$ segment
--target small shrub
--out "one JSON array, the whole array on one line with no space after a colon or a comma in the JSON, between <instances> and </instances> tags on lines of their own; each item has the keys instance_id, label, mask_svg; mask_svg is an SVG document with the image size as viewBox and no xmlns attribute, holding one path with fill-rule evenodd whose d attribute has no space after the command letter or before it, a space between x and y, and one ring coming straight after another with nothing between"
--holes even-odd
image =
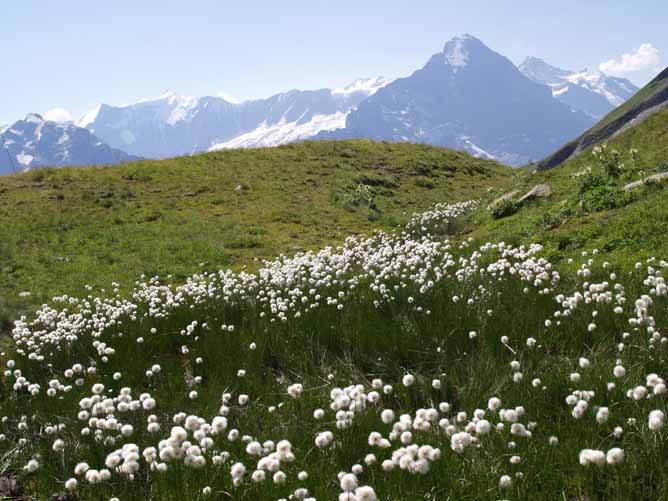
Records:
<instances>
[{"instance_id":1,"label":"small shrub","mask_svg":"<svg viewBox=\"0 0 668 501\"><path fill-rule=\"evenodd\" d=\"M243 235L232 239L226 242L223 246L229 249L250 249L262 247L262 242L258 239L248 235Z\"/></svg>"},{"instance_id":2,"label":"small shrub","mask_svg":"<svg viewBox=\"0 0 668 501\"><path fill-rule=\"evenodd\" d=\"M614 209L625 205L628 201L628 197L619 187L612 185L603 185L594 187L582 194L582 203L583 209L587 212L600 212L606 210Z\"/></svg>"},{"instance_id":3,"label":"small shrub","mask_svg":"<svg viewBox=\"0 0 668 501\"><path fill-rule=\"evenodd\" d=\"M350 212L354 211L356 207L363 206L369 207L371 209L376 209L375 192L368 186L364 184L358 184L354 192L345 194L341 199L343 207Z\"/></svg>"},{"instance_id":4,"label":"small shrub","mask_svg":"<svg viewBox=\"0 0 668 501\"><path fill-rule=\"evenodd\" d=\"M423 188L431 189L435 188L436 184L430 179L426 177L420 176L415 179L415 182L416 186Z\"/></svg>"},{"instance_id":5,"label":"small shrub","mask_svg":"<svg viewBox=\"0 0 668 501\"><path fill-rule=\"evenodd\" d=\"M162 218L162 212L159 210L155 209L153 210L152 210L142 218L143 223L144 222L154 222Z\"/></svg>"},{"instance_id":6,"label":"small shrub","mask_svg":"<svg viewBox=\"0 0 668 501\"><path fill-rule=\"evenodd\" d=\"M607 176L595 173L591 169L587 169L578 173L574 176L576 183L578 196L581 198L585 194L595 188L612 184L611 183L611 179Z\"/></svg>"},{"instance_id":7,"label":"small shrub","mask_svg":"<svg viewBox=\"0 0 668 501\"><path fill-rule=\"evenodd\" d=\"M559 226L563 223L564 219L560 213L547 212L543 214L540 224L544 229L553 229Z\"/></svg>"},{"instance_id":8,"label":"small shrub","mask_svg":"<svg viewBox=\"0 0 668 501\"><path fill-rule=\"evenodd\" d=\"M131 190L127 187L122 187L120 191L120 195L119 195L121 199L126 200L134 199L136 198L136 194Z\"/></svg>"},{"instance_id":9,"label":"small shrub","mask_svg":"<svg viewBox=\"0 0 668 501\"><path fill-rule=\"evenodd\" d=\"M349 148L345 148L337 152L342 158L354 158L356 155L355 151Z\"/></svg>"},{"instance_id":10,"label":"small shrub","mask_svg":"<svg viewBox=\"0 0 668 501\"><path fill-rule=\"evenodd\" d=\"M45 180L47 176L47 170L42 168L43 169L39 169L32 171L31 171L26 175L34 182L41 182Z\"/></svg>"},{"instance_id":11,"label":"small shrub","mask_svg":"<svg viewBox=\"0 0 668 501\"><path fill-rule=\"evenodd\" d=\"M380 219L381 215L379 211L375 209L372 209L367 216L367 220L370 222L374 222Z\"/></svg>"},{"instance_id":12,"label":"small shrub","mask_svg":"<svg viewBox=\"0 0 668 501\"><path fill-rule=\"evenodd\" d=\"M491 209L492 215L495 219L499 219L503 218L508 217L514 214L520 209L521 205L518 201L511 199L506 199L501 201L494 205Z\"/></svg>"},{"instance_id":13,"label":"small shrub","mask_svg":"<svg viewBox=\"0 0 668 501\"><path fill-rule=\"evenodd\" d=\"M622 168L621 155L619 151L615 149L611 149L607 147L607 144L603 144L599 146L595 146L592 151L592 155L608 177L615 178L615 179L620 177L622 173Z\"/></svg>"},{"instance_id":14,"label":"small shrub","mask_svg":"<svg viewBox=\"0 0 668 501\"><path fill-rule=\"evenodd\" d=\"M430 177L434 176L432 170L429 166L425 165L421 164L423 165L418 165L413 168L413 174L419 176Z\"/></svg>"},{"instance_id":15,"label":"small shrub","mask_svg":"<svg viewBox=\"0 0 668 501\"><path fill-rule=\"evenodd\" d=\"M376 187L377 186L381 186L387 188L397 188L398 184L390 178L382 174L363 174L356 179L356 182L360 185Z\"/></svg>"},{"instance_id":16,"label":"small shrub","mask_svg":"<svg viewBox=\"0 0 668 501\"><path fill-rule=\"evenodd\" d=\"M559 209L554 211L548 212L543 214L540 224L543 228L548 230L556 228L562 225L567 219L576 215L576 211L568 205L562 205L567 201L564 201Z\"/></svg>"},{"instance_id":17,"label":"small shrub","mask_svg":"<svg viewBox=\"0 0 668 501\"><path fill-rule=\"evenodd\" d=\"M635 179L645 174L638 162L639 152L636 148L632 148L625 154L615 149L611 149L605 144L593 148L592 155L599 166L606 176L614 180L621 178L628 179Z\"/></svg>"},{"instance_id":18,"label":"small shrub","mask_svg":"<svg viewBox=\"0 0 668 501\"><path fill-rule=\"evenodd\" d=\"M124 180L128 181L149 182L153 180L152 176L141 172L138 170L130 171L125 173L120 177Z\"/></svg>"}]
</instances>

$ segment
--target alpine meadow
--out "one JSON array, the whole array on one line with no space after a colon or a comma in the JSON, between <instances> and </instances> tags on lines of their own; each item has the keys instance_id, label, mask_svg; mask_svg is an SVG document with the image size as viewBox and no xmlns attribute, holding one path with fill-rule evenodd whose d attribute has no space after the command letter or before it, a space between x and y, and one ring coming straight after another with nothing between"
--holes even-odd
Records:
<instances>
[{"instance_id":1,"label":"alpine meadow","mask_svg":"<svg viewBox=\"0 0 668 501\"><path fill-rule=\"evenodd\" d=\"M351 84L312 91L294 90L259 99L237 100L227 96L184 97L173 93L124 105L101 104L75 121L65 109L30 115L0 129L0 390L0 495L1 499L66 501L203 500L321 501L504 500L668 500L668 90L668 70L656 70L661 52L650 43L590 70L565 70L532 56L517 64L469 34L454 37L408 77L357 79ZM154 16L167 23L172 7ZM117 43L119 57L132 56Z\"/></svg>"}]
</instances>

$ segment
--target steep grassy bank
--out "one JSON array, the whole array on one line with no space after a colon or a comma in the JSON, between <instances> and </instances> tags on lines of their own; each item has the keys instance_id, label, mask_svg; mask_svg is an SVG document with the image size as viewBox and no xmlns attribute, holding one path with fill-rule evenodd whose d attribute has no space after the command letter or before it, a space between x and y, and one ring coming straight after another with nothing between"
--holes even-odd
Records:
<instances>
[{"instance_id":1,"label":"steep grassy bank","mask_svg":"<svg viewBox=\"0 0 668 501\"><path fill-rule=\"evenodd\" d=\"M641 125L626 132L608 143L608 150L620 151L622 165L629 169L633 163L636 171L631 177L617 180L610 196L620 199L597 199L599 210L583 207L583 197L578 196L578 174L591 168L596 172L600 171L599 162L590 151L554 169L544 172L525 169L515 188L522 194L538 184L544 183L551 187L552 193L550 197L525 203L514 215L495 220L490 211L482 208L471 216L467 225L471 236L477 239L496 241L503 240L517 244L538 243L544 244L550 258L561 260L579 255L583 250L597 248L610 260L620 264L633 265L636 259L659 254L668 256L668 240L664 237L668 224L668 190L665 183L652 184L624 195L620 190L623 185L649 175L668 171L668 110L653 116ZM636 160L631 159L631 150L638 150L634 154Z\"/></svg>"}]
</instances>

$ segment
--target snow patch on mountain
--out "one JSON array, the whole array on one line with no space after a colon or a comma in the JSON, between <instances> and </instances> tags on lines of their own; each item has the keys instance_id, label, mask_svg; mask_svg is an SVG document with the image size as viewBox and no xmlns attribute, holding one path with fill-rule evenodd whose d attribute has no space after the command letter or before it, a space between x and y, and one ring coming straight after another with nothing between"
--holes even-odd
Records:
<instances>
[{"instance_id":1,"label":"snow patch on mountain","mask_svg":"<svg viewBox=\"0 0 668 501\"><path fill-rule=\"evenodd\" d=\"M569 86L563 86L565 87L557 88L552 88L552 93L553 97L557 97L569 91Z\"/></svg>"},{"instance_id":2,"label":"snow patch on mountain","mask_svg":"<svg viewBox=\"0 0 668 501\"><path fill-rule=\"evenodd\" d=\"M241 104L243 101L229 94L222 90L218 92L217 97L219 97L232 104Z\"/></svg>"},{"instance_id":3,"label":"snow patch on mountain","mask_svg":"<svg viewBox=\"0 0 668 501\"><path fill-rule=\"evenodd\" d=\"M519 67L520 71L527 77L537 83L550 87L553 96L568 105L573 109L582 111L595 118L599 119L616 107L621 105L636 93L639 89L628 80L621 78L612 77L600 71L586 68L580 71L571 71L553 66L538 58L528 57Z\"/></svg>"},{"instance_id":4,"label":"snow patch on mountain","mask_svg":"<svg viewBox=\"0 0 668 501\"><path fill-rule=\"evenodd\" d=\"M34 160L34 156L24 153L26 152L21 152L15 156L17 161L22 165L27 166L29 166L32 161Z\"/></svg>"},{"instance_id":5,"label":"snow patch on mountain","mask_svg":"<svg viewBox=\"0 0 668 501\"><path fill-rule=\"evenodd\" d=\"M224 149L260 147L269 147L307 139L314 136L322 131L331 131L345 127L347 112L339 112L329 115L316 115L309 121L301 124L297 121L288 122L284 119L273 125L268 125L265 120L259 127L252 131L225 142L212 145L208 151L216 151Z\"/></svg>"},{"instance_id":6,"label":"snow patch on mountain","mask_svg":"<svg viewBox=\"0 0 668 501\"><path fill-rule=\"evenodd\" d=\"M94 108L84 114L79 120L75 121L76 126L84 128L96 121L95 120L100 112L102 104L100 104Z\"/></svg>"},{"instance_id":7,"label":"snow patch on mountain","mask_svg":"<svg viewBox=\"0 0 668 501\"><path fill-rule=\"evenodd\" d=\"M446 63L453 67L457 68L466 66L469 62L469 53L466 47L468 41L474 38L473 37L465 34L454 38L446 44L443 53Z\"/></svg>"},{"instance_id":8,"label":"snow patch on mountain","mask_svg":"<svg viewBox=\"0 0 668 501\"><path fill-rule=\"evenodd\" d=\"M614 106L618 106L624 103L630 97L616 93L611 90L612 85L608 82L609 77L602 72L585 68L583 70L564 77L567 82L586 88L594 92L602 95ZM636 93L625 86L622 87L629 94Z\"/></svg>"},{"instance_id":9,"label":"snow patch on mountain","mask_svg":"<svg viewBox=\"0 0 668 501\"><path fill-rule=\"evenodd\" d=\"M342 88L332 89L332 95L350 95L358 92L363 93L367 96L373 95L379 90L393 81L393 80L381 76L374 78L359 78L352 83Z\"/></svg>"},{"instance_id":10,"label":"snow patch on mountain","mask_svg":"<svg viewBox=\"0 0 668 501\"><path fill-rule=\"evenodd\" d=\"M126 129L121 132L121 137L125 144L130 145L136 142L136 139L133 133L129 130Z\"/></svg>"},{"instance_id":11,"label":"snow patch on mountain","mask_svg":"<svg viewBox=\"0 0 668 501\"><path fill-rule=\"evenodd\" d=\"M63 123L72 122L73 118L71 114L66 110L62 108L57 107L49 110L44 114L43 118L48 121L51 121L59 123Z\"/></svg>"},{"instance_id":12,"label":"snow patch on mountain","mask_svg":"<svg viewBox=\"0 0 668 501\"><path fill-rule=\"evenodd\" d=\"M460 136L460 139L465 150L475 157L493 160L497 160L497 157L489 153L472 142L470 138L466 136Z\"/></svg>"},{"instance_id":13,"label":"snow patch on mountain","mask_svg":"<svg viewBox=\"0 0 668 501\"><path fill-rule=\"evenodd\" d=\"M185 96L179 96L174 94L165 99L170 111L166 123L173 125L182 120L187 120L197 107L199 102L199 99L195 97Z\"/></svg>"}]
</instances>

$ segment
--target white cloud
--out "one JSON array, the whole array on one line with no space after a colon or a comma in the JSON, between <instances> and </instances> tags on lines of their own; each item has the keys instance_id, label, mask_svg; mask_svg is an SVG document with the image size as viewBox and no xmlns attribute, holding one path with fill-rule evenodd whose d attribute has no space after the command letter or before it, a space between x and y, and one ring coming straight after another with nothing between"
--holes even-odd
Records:
<instances>
[{"instance_id":1,"label":"white cloud","mask_svg":"<svg viewBox=\"0 0 668 501\"><path fill-rule=\"evenodd\" d=\"M622 54L618 59L612 59L599 65L600 71L613 76L623 76L627 74L649 69L654 70L659 64L659 50L650 43L644 43L634 52Z\"/></svg>"},{"instance_id":2,"label":"white cloud","mask_svg":"<svg viewBox=\"0 0 668 501\"><path fill-rule=\"evenodd\" d=\"M69 122L73 121L73 117L67 110L60 108L52 108L46 112L43 116L44 119L48 121L52 121L61 123L65 122Z\"/></svg>"},{"instance_id":3,"label":"white cloud","mask_svg":"<svg viewBox=\"0 0 668 501\"><path fill-rule=\"evenodd\" d=\"M228 102L231 103L236 104L240 104L242 101L226 93L226 92L222 90L217 93L218 97L222 98Z\"/></svg>"}]
</instances>

